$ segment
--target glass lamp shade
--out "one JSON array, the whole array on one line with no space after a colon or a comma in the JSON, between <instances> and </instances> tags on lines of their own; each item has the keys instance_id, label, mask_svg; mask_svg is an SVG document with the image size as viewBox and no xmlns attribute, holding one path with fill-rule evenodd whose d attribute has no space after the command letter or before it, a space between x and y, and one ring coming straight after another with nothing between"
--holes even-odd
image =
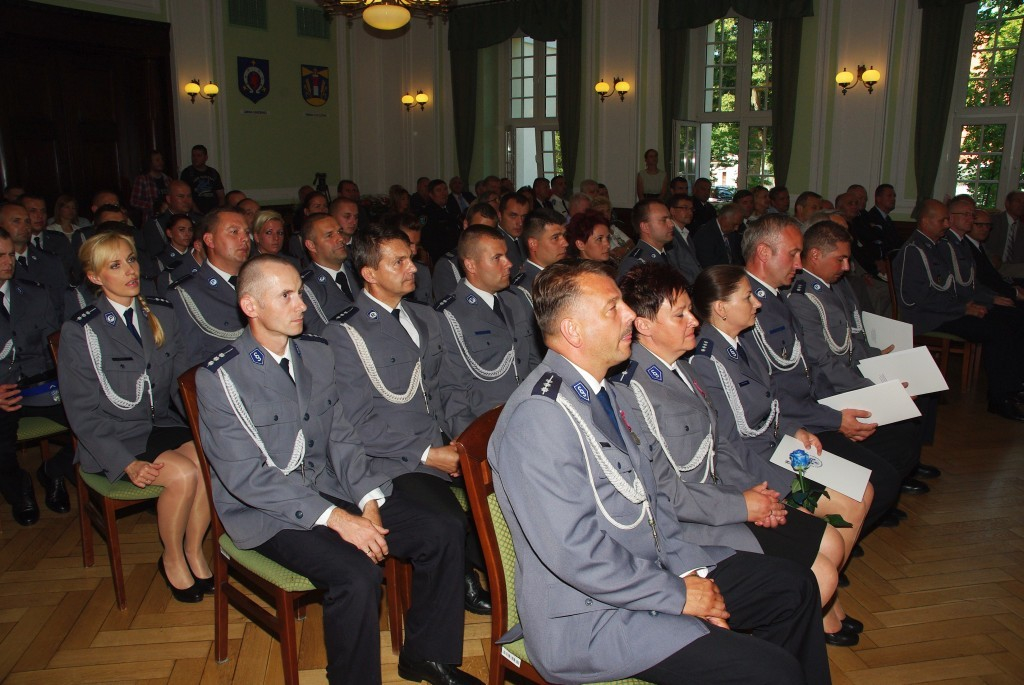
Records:
<instances>
[{"instance_id":1,"label":"glass lamp shade","mask_svg":"<svg viewBox=\"0 0 1024 685\"><path fill-rule=\"evenodd\" d=\"M199 94L201 89L198 83L193 81L186 84L185 89L186 94L194 96Z\"/></svg>"},{"instance_id":2,"label":"glass lamp shade","mask_svg":"<svg viewBox=\"0 0 1024 685\"><path fill-rule=\"evenodd\" d=\"M881 76L879 71L872 68L865 71L861 77L864 82L872 85L880 81Z\"/></svg>"},{"instance_id":3,"label":"glass lamp shade","mask_svg":"<svg viewBox=\"0 0 1024 685\"><path fill-rule=\"evenodd\" d=\"M620 93L625 93L629 92L631 86L628 82L624 81L620 81L615 84L615 88L616 92Z\"/></svg>"},{"instance_id":4,"label":"glass lamp shade","mask_svg":"<svg viewBox=\"0 0 1024 685\"><path fill-rule=\"evenodd\" d=\"M429 101L429 97L420 90L415 97L415 102L422 105L425 104Z\"/></svg>"},{"instance_id":5,"label":"glass lamp shade","mask_svg":"<svg viewBox=\"0 0 1024 685\"><path fill-rule=\"evenodd\" d=\"M595 85L595 91L600 94L605 94L610 92L610 87L608 83L602 80Z\"/></svg>"},{"instance_id":6,"label":"glass lamp shade","mask_svg":"<svg viewBox=\"0 0 1024 685\"><path fill-rule=\"evenodd\" d=\"M836 75L835 80L838 85L843 86L848 86L854 83L855 77L852 73L844 69L843 71Z\"/></svg>"},{"instance_id":7,"label":"glass lamp shade","mask_svg":"<svg viewBox=\"0 0 1024 685\"><path fill-rule=\"evenodd\" d=\"M219 93L219 87L212 82L203 87L203 93L206 97L210 97L215 96Z\"/></svg>"},{"instance_id":8,"label":"glass lamp shade","mask_svg":"<svg viewBox=\"0 0 1024 685\"><path fill-rule=\"evenodd\" d=\"M409 23L411 15L408 9L396 4L387 4L380 1L367 6L362 13L362 17L365 23L374 28L381 30L394 30L402 27Z\"/></svg>"},{"instance_id":9,"label":"glass lamp shade","mask_svg":"<svg viewBox=\"0 0 1024 685\"><path fill-rule=\"evenodd\" d=\"M407 93L402 97L401 101L404 105L409 106L413 105L415 102L415 98Z\"/></svg>"}]
</instances>

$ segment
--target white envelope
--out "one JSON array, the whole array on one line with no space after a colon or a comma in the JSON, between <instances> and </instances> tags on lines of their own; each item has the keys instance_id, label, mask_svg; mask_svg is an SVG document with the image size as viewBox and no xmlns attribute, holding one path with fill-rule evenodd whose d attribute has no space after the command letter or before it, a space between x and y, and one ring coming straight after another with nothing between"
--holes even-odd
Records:
<instances>
[{"instance_id":1,"label":"white envelope","mask_svg":"<svg viewBox=\"0 0 1024 685\"><path fill-rule=\"evenodd\" d=\"M849 461L832 453L823 450L820 455L816 455L814 449L806 449L802 442L791 436L783 436L770 461L795 474L795 470L788 463L789 454L797 449L804 450L815 459L805 473L805 477L817 482L861 502L869 479L871 470Z\"/></svg>"},{"instance_id":2,"label":"white envelope","mask_svg":"<svg viewBox=\"0 0 1024 685\"><path fill-rule=\"evenodd\" d=\"M862 312L862 321L865 333L870 345L879 349L884 349L890 345L894 345L894 352L913 349L913 327L909 324L897 320L867 312Z\"/></svg>"},{"instance_id":3,"label":"white envelope","mask_svg":"<svg viewBox=\"0 0 1024 685\"><path fill-rule=\"evenodd\" d=\"M948 390L948 383L935 363L931 354L925 346L873 357L862 360L858 363L858 368L864 377L878 383L896 380L908 383L906 390L909 395L915 396Z\"/></svg>"},{"instance_id":4,"label":"white envelope","mask_svg":"<svg viewBox=\"0 0 1024 685\"><path fill-rule=\"evenodd\" d=\"M858 419L861 423L875 423L885 425L920 416L921 412L898 380L895 380L855 390L819 400L819 403L838 410L849 409L861 409L871 412L871 417Z\"/></svg>"}]
</instances>

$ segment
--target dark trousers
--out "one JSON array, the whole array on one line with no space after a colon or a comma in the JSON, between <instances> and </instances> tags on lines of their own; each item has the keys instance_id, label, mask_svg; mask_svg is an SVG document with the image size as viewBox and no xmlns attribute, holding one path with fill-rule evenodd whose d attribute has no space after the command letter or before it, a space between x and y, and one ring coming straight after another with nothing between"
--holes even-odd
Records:
<instances>
[{"instance_id":1,"label":"dark trousers","mask_svg":"<svg viewBox=\"0 0 1024 685\"><path fill-rule=\"evenodd\" d=\"M463 511L451 488L453 486L465 489L461 477L449 482L428 473L414 472L399 476L393 480L395 489L434 513L447 517L458 517L466 530L465 547L465 573L471 573L473 568L485 569L481 547L470 516Z\"/></svg>"},{"instance_id":2,"label":"dark trousers","mask_svg":"<svg viewBox=\"0 0 1024 685\"><path fill-rule=\"evenodd\" d=\"M972 342L983 343L982 358L988 381L988 402L1001 402L1020 391L1024 375L1024 358L1018 352L1021 336L1024 331L1023 318L1017 310L999 306L991 308L984 318L965 316L943 323L936 330L957 335Z\"/></svg>"},{"instance_id":3,"label":"dark trousers","mask_svg":"<svg viewBox=\"0 0 1024 685\"><path fill-rule=\"evenodd\" d=\"M793 683L823 684L831 682L821 623L819 592L810 571L788 560L742 552L738 552L717 565L709 575L720 588L731 616L728 622L733 631L712 627L709 634L698 639L654 666L638 674L637 678L662 685L678 685L685 683L786 684ZM754 638L736 631L750 631Z\"/></svg>"},{"instance_id":4,"label":"dark trousers","mask_svg":"<svg viewBox=\"0 0 1024 685\"><path fill-rule=\"evenodd\" d=\"M62 406L58 404L51 406L24 406L16 412L8 412L0 410L0 490L5 498L9 501L18 496L24 487L31 489L31 481L29 476L20 466L17 459L17 432L20 419L30 417L44 417L65 426L69 425ZM52 477L69 477L72 472L73 453L69 445L63 445L44 467Z\"/></svg>"},{"instance_id":5,"label":"dark trousers","mask_svg":"<svg viewBox=\"0 0 1024 685\"><path fill-rule=\"evenodd\" d=\"M333 684L380 682L379 602L383 570L363 553L326 526L315 526L310 530L284 530L255 549L286 567L304 575L316 586L325 590L323 608L328 680ZM390 554L413 563L412 603L405 620L405 645L402 652L414 659L426 659L451 664L461 663L463 631L463 554L464 524L450 517L439 516L401 493L396 483L395 491L381 509L382 524L389 530L386 538ZM352 514L359 511L350 503L336 502Z\"/></svg>"}]
</instances>

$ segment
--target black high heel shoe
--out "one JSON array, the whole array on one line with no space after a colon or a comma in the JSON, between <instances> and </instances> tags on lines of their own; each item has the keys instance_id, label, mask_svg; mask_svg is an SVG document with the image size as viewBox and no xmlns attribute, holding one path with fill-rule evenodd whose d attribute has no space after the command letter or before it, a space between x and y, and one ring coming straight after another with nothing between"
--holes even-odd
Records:
<instances>
[{"instance_id":1,"label":"black high heel shoe","mask_svg":"<svg viewBox=\"0 0 1024 685\"><path fill-rule=\"evenodd\" d=\"M201 578L195 575L189 564L190 573L194 580L194 587L204 594L213 594L215 586L214 583L214 577L212 576L205 578Z\"/></svg>"},{"instance_id":2,"label":"black high heel shoe","mask_svg":"<svg viewBox=\"0 0 1024 685\"><path fill-rule=\"evenodd\" d=\"M197 603L202 601L203 597L203 592L195 581L191 587L184 589L179 589L172 585L167 576L162 557L162 555L158 561L158 570L170 590L173 597L176 601L184 603Z\"/></svg>"}]
</instances>

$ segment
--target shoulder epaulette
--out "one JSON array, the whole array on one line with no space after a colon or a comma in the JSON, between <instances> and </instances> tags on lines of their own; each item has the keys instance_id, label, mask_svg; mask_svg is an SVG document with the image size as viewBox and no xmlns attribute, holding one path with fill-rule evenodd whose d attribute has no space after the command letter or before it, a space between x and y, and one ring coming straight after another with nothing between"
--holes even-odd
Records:
<instances>
[{"instance_id":1,"label":"shoulder epaulette","mask_svg":"<svg viewBox=\"0 0 1024 685\"><path fill-rule=\"evenodd\" d=\"M66 292L72 292L77 291L79 286L69 284L66 288Z\"/></svg>"},{"instance_id":2,"label":"shoulder epaulette","mask_svg":"<svg viewBox=\"0 0 1024 685\"><path fill-rule=\"evenodd\" d=\"M643 252L643 248L638 247L630 252L628 256L632 258L636 258L637 259L641 258Z\"/></svg>"},{"instance_id":3,"label":"shoulder epaulette","mask_svg":"<svg viewBox=\"0 0 1024 685\"><path fill-rule=\"evenodd\" d=\"M456 254L454 250L444 253L443 257L455 262L456 258Z\"/></svg>"},{"instance_id":4,"label":"shoulder epaulette","mask_svg":"<svg viewBox=\"0 0 1024 685\"><path fill-rule=\"evenodd\" d=\"M625 369L620 373L613 376L611 380L615 382L628 385L632 379L635 372L638 367L638 363L634 360L630 360Z\"/></svg>"},{"instance_id":5,"label":"shoulder epaulette","mask_svg":"<svg viewBox=\"0 0 1024 685\"><path fill-rule=\"evenodd\" d=\"M562 380L560 376L553 372L547 372L540 377L533 390L532 395L537 395L551 398L553 400L558 394Z\"/></svg>"},{"instance_id":6,"label":"shoulder epaulette","mask_svg":"<svg viewBox=\"0 0 1024 685\"><path fill-rule=\"evenodd\" d=\"M359 308L354 306L350 306L342 311L331 319L332 321L341 322L345 322L358 312Z\"/></svg>"},{"instance_id":7,"label":"shoulder epaulette","mask_svg":"<svg viewBox=\"0 0 1024 685\"><path fill-rule=\"evenodd\" d=\"M456 297L454 293L447 296L434 305L434 310L438 312L442 312L455 301Z\"/></svg>"},{"instance_id":8,"label":"shoulder epaulette","mask_svg":"<svg viewBox=\"0 0 1024 685\"><path fill-rule=\"evenodd\" d=\"M308 333L304 333L297 337L299 340L317 342L327 345L328 341L324 338L320 336L314 334Z\"/></svg>"},{"instance_id":9,"label":"shoulder epaulette","mask_svg":"<svg viewBox=\"0 0 1024 685\"><path fill-rule=\"evenodd\" d=\"M188 273L179 278L168 285L168 290L174 289L181 285L193 277L193 273Z\"/></svg>"},{"instance_id":10,"label":"shoulder epaulette","mask_svg":"<svg viewBox=\"0 0 1024 685\"><path fill-rule=\"evenodd\" d=\"M703 337L699 342L694 352L694 354L711 357L714 345L714 341Z\"/></svg>"},{"instance_id":11,"label":"shoulder epaulette","mask_svg":"<svg viewBox=\"0 0 1024 685\"><path fill-rule=\"evenodd\" d=\"M305 269L300 275L302 281L305 282L312 277L314 273L312 269Z\"/></svg>"},{"instance_id":12,"label":"shoulder epaulette","mask_svg":"<svg viewBox=\"0 0 1024 685\"><path fill-rule=\"evenodd\" d=\"M238 350L234 347L229 345L224 347L211 357L204 365L206 369L212 372L216 372L222 365L239 354Z\"/></svg>"},{"instance_id":13,"label":"shoulder epaulette","mask_svg":"<svg viewBox=\"0 0 1024 685\"><path fill-rule=\"evenodd\" d=\"M73 320L77 323L83 326L91 319L98 315L99 310L95 305L90 305L81 310L74 315Z\"/></svg>"},{"instance_id":14,"label":"shoulder epaulette","mask_svg":"<svg viewBox=\"0 0 1024 685\"><path fill-rule=\"evenodd\" d=\"M511 280L510 285L514 286L518 286L526 277L525 272L521 272Z\"/></svg>"},{"instance_id":15,"label":"shoulder epaulette","mask_svg":"<svg viewBox=\"0 0 1024 685\"><path fill-rule=\"evenodd\" d=\"M807 285L805 281L796 281L793 285L791 290L791 294L805 294L806 289L806 285Z\"/></svg>"},{"instance_id":16,"label":"shoulder epaulette","mask_svg":"<svg viewBox=\"0 0 1024 685\"><path fill-rule=\"evenodd\" d=\"M160 297L150 296L152 297L146 297L145 300L147 304L154 304L165 307L169 308L173 308L173 304L168 300L164 298Z\"/></svg>"}]
</instances>

